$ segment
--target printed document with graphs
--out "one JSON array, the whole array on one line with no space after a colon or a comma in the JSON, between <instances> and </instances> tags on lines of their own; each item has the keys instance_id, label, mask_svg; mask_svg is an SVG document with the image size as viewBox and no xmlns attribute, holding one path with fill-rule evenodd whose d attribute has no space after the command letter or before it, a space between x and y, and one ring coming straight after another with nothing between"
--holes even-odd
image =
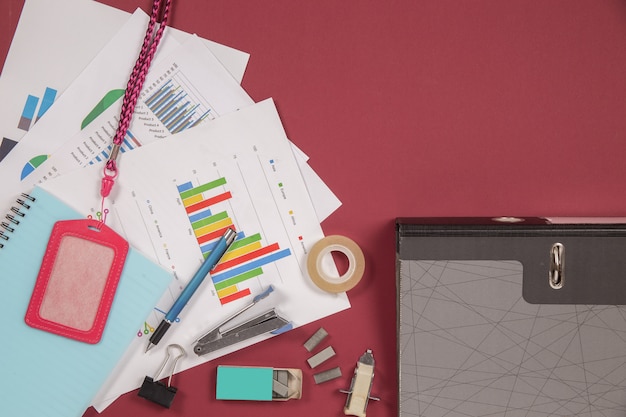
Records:
<instances>
[{"instance_id":1,"label":"printed document with graphs","mask_svg":"<svg viewBox=\"0 0 626 417\"><path fill-rule=\"evenodd\" d=\"M190 350L197 338L250 302L252 298L272 285L275 291L251 310L250 315L263 313L271 307L297 327L350 307L346 294L330 294L322 291L311 282L306 271L306 254L310 247L324 236L290 144L285 134L273 101L268 99L179 134L173 140L157 141L122 156L119 161L120 175L112 196L114 200L108 222L134 246L174 273L175 281L138 333L135 341L94 402L97 409L104 408L120 395L139 387L144 377L158 368L162 359L156 348L144 355L147 340L184 286L194 273L225 227L235 227L239 237L210 278L206 280L161 343L179 343L190 352L177 369L183 370L270 337L266 334L204 356L197 356ZM80 205L83 211L99 207L99 199L93 184L101 175L100 166L82 168L44 183L44 188L71 204Z\"/></svg>"},{"instance_id":2,"label":"printed document with graphs","mask_svg":"<svg viewBox=\"0 0 626 417\"><path fill-rule=\"evenodd\" d=\"M43 117L35 123L0 164L0 176L3 180L3 191L0 195L0 210L7 209L15 196L44 180L78 166L83 166L103 158L107 158L112 139L115 133L125 87L144 35L149 16L138 10L93 60L53 103ZM137 106L135 116L124 140L121 152L126 152L164 137L253 103L247 94L201 39L191 35L180 36L181 33L168 28L158 50ZM158 97L171 97L168 107L163 101L149 100ZM56 155L54 165L50 159L51 155ZM162 82L167 76L168 82Z\"/></svg>"},{"instance_id":3,"label":"printed document with graphs","mask_svg":"<svg viewBox=\"0 0 626 417\"><path fill-rule=\"evenodd\" d=\"M132 16L125 11L94 1L74 0L25 0L16 30L0 76L0 115L0 162L16 144L33 128L83 71L95 58L101 77L110 68L117 71L123 61L132 66L138 50L133 49L133 43L126 38L124 44L116 46L115 55L107 62L96 58L123 27L140 14L146 17L140 24L131 23L142 40L148 16L139 9ZM249 57L247 53L204 39L204 43L239 83L242 79ZM169 27L166 35L181 43L194 35ZM121 48L128 51L130 55L125 55ZM43 143L44 150L49 144Z\"/></svg>"}]
</instances>

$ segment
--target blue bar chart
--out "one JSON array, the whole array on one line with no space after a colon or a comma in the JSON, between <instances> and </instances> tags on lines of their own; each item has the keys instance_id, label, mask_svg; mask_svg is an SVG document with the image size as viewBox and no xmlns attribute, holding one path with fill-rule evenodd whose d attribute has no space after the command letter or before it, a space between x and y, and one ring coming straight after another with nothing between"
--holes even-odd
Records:
<instances>
[{"instance_id":1,"label":"blue bar chart","mask_svg":"<svg viewBox=\"0 0 626 417\"><path fill-rule=\"evenodd\" d=\"M202 98L193 93L193 89L187 83L184 76L180 72L175 74L157 87L150 94L144 101L145 104L148 108L172 135L197 125L207 118L213 118L212 111L210 107L204 103Z\"/></svg>"}]
</instances>

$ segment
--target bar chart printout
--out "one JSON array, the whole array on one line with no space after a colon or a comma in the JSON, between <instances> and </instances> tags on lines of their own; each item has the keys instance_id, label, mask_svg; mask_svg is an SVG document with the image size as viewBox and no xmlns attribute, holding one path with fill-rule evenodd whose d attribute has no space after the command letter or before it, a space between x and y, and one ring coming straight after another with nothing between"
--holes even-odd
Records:
<instances>
[{"instance_id":1,"label":"bar chart printout","mask_svg":"<svg viewBox=\"0 0 626 417\"><path fill-rule=\"evenodd\" d=\"M238 230L234 227L232 216L229 212L228 200L232 199L232 194L227 188L227 181L224 176L213 181L195 186L190 182L186 182L177 186L179 194L202 254L206 258L210 253L227 228L231 227L237 231L237 238L211 274L214 286L221 304L224 305L244 297L252 293L251 288L259 286L259 281L263 273L263 266L292 255L290 249L281 249L278 243L265 243L261 233L256 232L248 234L244 231Z\"/></svg>"},{"instance_id":2,"label":"bar chart printout","mask_svg":"<svg viewBox=\"0 0 626 417\"><path fill-rule=\"evenodd\" d=\"M190 91L186 91L184 84L184 78L182 74L178 72L155 91L151 93L143 102L172 135L197 125L207 118L212 116L210 107L202 103L202 99L193 97Z\"/></svg>"}]
</instances>

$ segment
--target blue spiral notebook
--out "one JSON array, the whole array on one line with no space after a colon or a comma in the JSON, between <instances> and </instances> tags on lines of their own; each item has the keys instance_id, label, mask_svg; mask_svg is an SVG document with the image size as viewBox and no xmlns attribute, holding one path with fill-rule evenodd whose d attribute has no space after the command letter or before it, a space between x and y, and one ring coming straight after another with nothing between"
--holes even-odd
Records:
<instances>
[{"instance_id":1,"label":"blue spiral notebook","mask_svg":"<svg viewBox=\"0 0 626 417\"><path fill-rule=\"evenodd\" d=\"M128 255L101 341L94 345L81 342L29 327L24 319L52 227L57 220L80 219L82 215L40 187L28 195L34 199L23 198L10 214L17 224L7 218L1 221L9 225L0 241L0 310L2 314L2 341L0 345L0 367L2 374L0 381L0 409L2 415L28 417L71 417L83 415L90 402L130 344L148 315L170 283L172 277L168 272L131 248Z\"/></svg>"}]
</instances>

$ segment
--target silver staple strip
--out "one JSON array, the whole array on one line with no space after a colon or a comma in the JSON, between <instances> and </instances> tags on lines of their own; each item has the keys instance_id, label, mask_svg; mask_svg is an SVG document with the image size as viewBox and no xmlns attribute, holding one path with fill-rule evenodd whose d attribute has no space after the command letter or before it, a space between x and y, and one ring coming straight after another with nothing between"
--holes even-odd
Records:
<instances>
[{"instance_id":1,"label":"silver staple strip","mask_svg":"<svg viewBox=\"0 0 626 417\"><path fill-rule=\"evenodd\" d=\"M287 398L288 396L288 386L283 384L282 384L276 380L272 380L272 390L274 394L275 397L282 398Z\"/></svg>"},{"instance_id":2,"label":"silver staple strip","mask_svg":"<svg viewBox=\"0 0 626 417\"><path fill-rule=\"evenodd\" d=\"M326 337L328 336L328 334L324 328L321 328L315 332L304 344L305 349L310 352Z\"/></svg>"},{"instance_id":3,"label":"silver staple strip","mask_svg":"<svg viewBox=\"0 0 626 417\"><path fill-rule=\"evenodd\" d=\"M275 379L280 383L284 385L288 385L289 373L288 371L284 370L275 370Z\"/></svg>"},{"instance_id":4,"label":"silver staple strip","mask_svg":"<svg viewBox=\"0 0 626 417\"><path fill-rule=\"evenodd\" d=\"M313 375L316 384L324 383L325 382L338 378L342 376L341 371L339 367L335 367L335 368L330 369Z\"/></svg>"},{"instance_id":5,"label":"silver staple strip","mask_svg":"<svg viewBox=\"0 0 626 417\"><path fill-rule=\"evenodd\" d=\"M314 368L334 356L335 352L332 346L328 346L323 350L306 360L308 361L310 368Z\"/></svg>"}]
</instances>

